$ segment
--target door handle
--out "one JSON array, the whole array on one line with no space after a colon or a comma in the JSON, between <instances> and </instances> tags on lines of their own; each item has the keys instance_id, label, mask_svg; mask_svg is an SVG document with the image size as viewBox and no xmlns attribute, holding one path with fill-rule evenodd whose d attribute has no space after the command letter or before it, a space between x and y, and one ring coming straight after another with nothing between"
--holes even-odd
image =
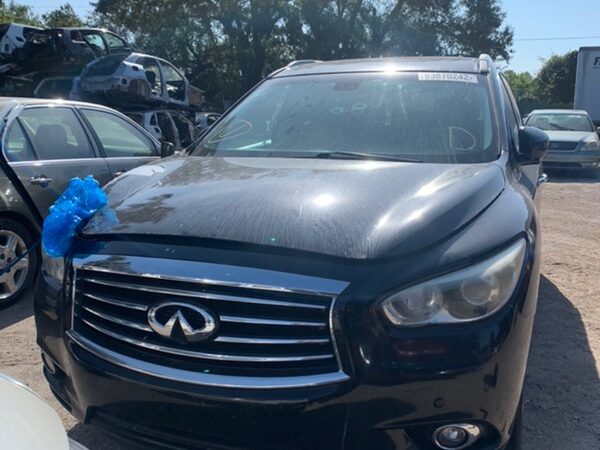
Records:
<instances>
[{"instance_id":1,"label":"door handle","mask_svg":"<svg viewBox=\"0 0 600 450\"><path fill-rule=\"evenodd\" d=\"M537 183L538 186L540 186L544 184L548 181L548 177L547 174L543 173L539 176Z\"/></svg>"},{"instance_id":2,"label":"door handle","mask_svg":"<svg viewBox=\"0 0 600 450\"><path fill-rule=\"evenodd\" d=\"M41 175L39 176L35 176L30 178L30 184L35 185L37 185L41 187L46 187L51 183L53 182L53 179L49 177L43 176L45 175Z\"/></svg>"}]
</instances>

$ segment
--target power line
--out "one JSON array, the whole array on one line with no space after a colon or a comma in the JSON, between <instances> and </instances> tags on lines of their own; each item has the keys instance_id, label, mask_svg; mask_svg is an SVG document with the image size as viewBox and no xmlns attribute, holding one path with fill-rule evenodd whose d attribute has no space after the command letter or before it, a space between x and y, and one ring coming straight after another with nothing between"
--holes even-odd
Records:
<instances>
[{"instance_id":1,"label":"power line","mask_svg":"<svg viewBox=\"0 0 600 450\"><path fill-rule=\"evenodd\" d=\"M581 36L577 37L553 37L531 38L526 38L514 39L514 41L542 41L563 40L573 40L594 39L600 39L600 36Z\"/></svg>"}]
</instances>

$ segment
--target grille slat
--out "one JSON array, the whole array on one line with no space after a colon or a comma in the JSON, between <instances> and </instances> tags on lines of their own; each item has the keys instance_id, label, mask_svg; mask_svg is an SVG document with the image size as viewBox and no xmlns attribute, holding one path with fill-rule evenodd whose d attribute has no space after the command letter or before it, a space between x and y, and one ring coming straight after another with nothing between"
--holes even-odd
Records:
<instances>
[{"instance_id":1,"label":"grille slat","mask_svg":"<svg viewBox=\"0 0 600 450\"><path fill-rule=\"evenodd\" d=\"M334 354L323 354L300 356L280 356L276 357L268 356L253 356L222 354L217 354L186 350L160 345L154 344L126 336L107 329L84 319L83 318L82 322L99 332L108 336L139 347L164 353L191 358L205 359L221 361L246 362L260 362L264 363L273 362L285 362L306 361L328 359L334 358Z\"/></svg>"},{"instance_id":2,"label":"grille slat","mask_svg":"<svg viewBox=\"0 0 600 450\"><path fill-rule=\"evenodd\" d=\"M73 323L70 336L81 337L80 342L93 342L96 354L98 346L107 350L106 354L120 354L129 366L132 358L139 362L139 372L148 365L193 373L205 373L208 378L218 376L243 378L246 382L254 377L275 380L275 385L287 383L282 379L301 380L330 375L332 380L340 380L341 368L330 326L334 295L326 296L318 291L312 296L309 289L283 289L279 287L250 282L237 285L229 280L221 285L212 278L208 284L203 284L201 279L165 278L149 273L128 273L124 271L95 270L89 266L74 266ZM198 342L190 342L182 335L165 337L158 334L149 326L148 315L153 306L170 302L175 305L162 310L161 323L176 312L179 304L203 309L216 318L218 325L213 335ZM202 326L202 316L195 316L190 324L195 329ZM189 264L178 260L177 264Z\"/></svg>"},{"instance_id":3,"label":"grille slat","mask_svg":"<svg viewBox=\"0 0 600 450\"><path fill-rule=\"evenodd\" d=\"M573 151L577 148L578 144L578 142L563 141L550 141L548 145L548 149L551 151Z\"/></svg>"}]
</instances>

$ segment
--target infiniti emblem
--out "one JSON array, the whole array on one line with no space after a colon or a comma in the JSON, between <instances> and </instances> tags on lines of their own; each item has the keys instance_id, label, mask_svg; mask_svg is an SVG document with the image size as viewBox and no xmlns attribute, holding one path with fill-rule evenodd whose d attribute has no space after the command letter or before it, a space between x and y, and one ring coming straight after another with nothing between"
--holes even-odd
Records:
<instances>
[{"instance_id":1,"label":"infiniti emblem","mask_svg":"<svg viewBox=\"0 0 600 450\"><path fill-rule=\"evenodd\" d=\"M201 307L179 302L166 302L153 306L148 312L148 323L153 330L162 337L187 342L196 342L204 340L211 336L216 329L217 325L215 317L208 311Z\"/></svg>"}]
</instances>

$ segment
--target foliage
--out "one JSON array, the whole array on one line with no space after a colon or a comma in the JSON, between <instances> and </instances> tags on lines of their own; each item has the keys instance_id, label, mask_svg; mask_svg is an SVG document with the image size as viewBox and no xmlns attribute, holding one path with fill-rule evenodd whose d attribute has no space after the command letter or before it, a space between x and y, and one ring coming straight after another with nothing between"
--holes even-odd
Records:
<instances>
[{"instance_id":1,"label":"foliage","mask_svg":"<svg viewBox=\"0 0 600 450\"><path fill-rule=\"evenodd\" d=\"M555 55L548 59L538 73L537 80L539 96L547 101L551 103L566 103L568 104L573 102L575 85L578 51L573 51L561 56Z\"/></svg>"},{"instance_id":2,"label":"foliage","mask_svg":"<svg viewBox=\"0 0 600 450\"><path fill-rule=\"evenodd\" d=\"M26 25L41 26L42 24L40 18L32 12L31 7L19 4L17 4L13 1L8 2L0 1L0 23L10 23L12 22Z\"/></svg>"},{"instance_id":3,"label":"foliage","mask_svg":"<svg viewBox=\"0 0 600 450\"><path fill-rule=\"evenodd\" d=\"M574 95L577 60L577 50L563 55L553 56L545 62L536 77L532 76L529 72L516 73L510 70L505 71L504 74L519 105L522 114L527 113L534 109L555 108L572 108Z\"/></svg>"},{"instance_id":4,"label":"foliage","mask_svg":"<svg viewBox=\"0 0 600 450\"><path fill-rule=\"evenodd\" d=\"M41 16L45 26L49 28L62 27L79 27L83 26L83 21L76 13L73 8L69 3L66 3L57 9Z\"/></svg>"},{"instance_id":5,"label":"foliage","mask_svg":"<svg viewBox=\"0 0 600 450\"><path fill-rule=\"evenodd\" d=\"M97 0L93 21L127 35L137 49L166 58L183 69L192 82L206 90L209 97L221 92L226 98L236 98L255 84L268 73L294 59L328 59L411 55L479 54L483 52L508 59L512 42L512 29L502 25L504 17L497 0L213 0L156 0L149 4L146 0Z\"/></svg>"}]
</instances>

